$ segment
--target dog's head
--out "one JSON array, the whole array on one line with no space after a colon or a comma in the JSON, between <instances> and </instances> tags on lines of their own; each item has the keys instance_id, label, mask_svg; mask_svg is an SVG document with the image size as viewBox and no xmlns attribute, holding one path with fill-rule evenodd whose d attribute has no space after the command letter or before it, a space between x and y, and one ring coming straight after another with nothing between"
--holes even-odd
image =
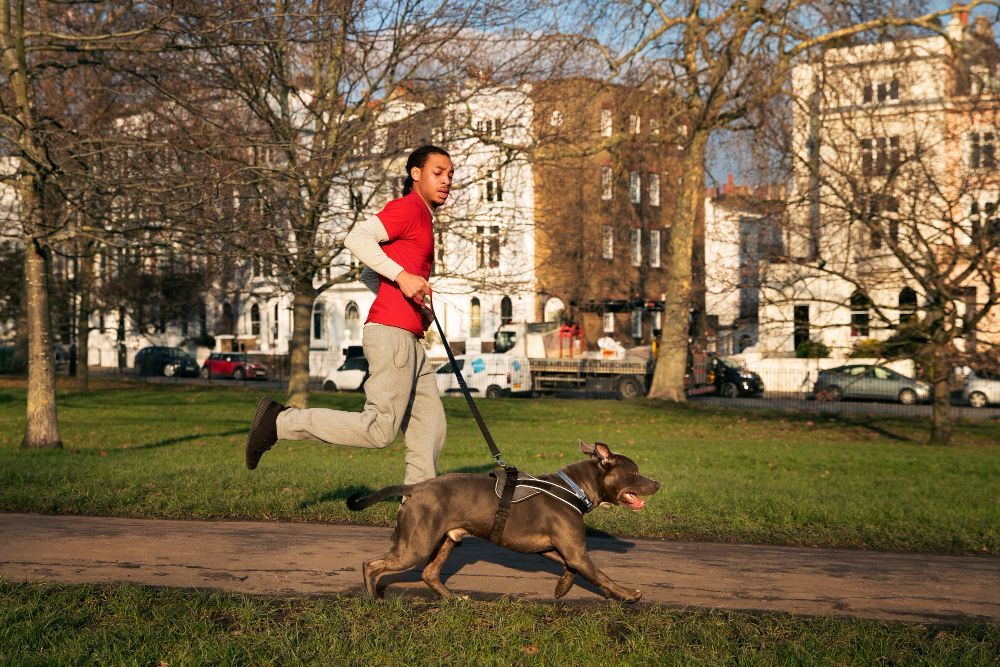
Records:
<instances>
[{"instance_id":1,"label":"dog's head","mask_svg":"<svg viewBox=\"0 0 1000 667\"><path fill-rule=\"evenodd\" d=\"M640 474L636 463L624 455L613 453L605 443L597 442L590 444L580 439L579 443L582 452L591 456L596 465L598 490L600 494L600 502L608 502L626 507L634 511L642 511L647 503L644 498L654 494L659 488L659 482Z\"/></svg>"}]
</instances>

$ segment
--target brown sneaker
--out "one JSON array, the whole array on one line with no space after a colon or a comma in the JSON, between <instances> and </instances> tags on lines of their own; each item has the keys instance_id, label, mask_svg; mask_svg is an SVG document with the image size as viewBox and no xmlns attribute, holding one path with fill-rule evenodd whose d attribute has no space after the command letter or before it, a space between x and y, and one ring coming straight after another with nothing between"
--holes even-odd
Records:
<instances>
[{"instance_id":1,"label":"brown sneaker","mask_svg":"<svg viewBox=\"0 0 1000 667\"><path fill-rule=\"evenodd\" d=\"M246 464L249 469L255 469L264 452L268 451L277 441L276 421L278 414L288 408L266 396L259 401L246 442Z\"/></svg>"}]
</instances>

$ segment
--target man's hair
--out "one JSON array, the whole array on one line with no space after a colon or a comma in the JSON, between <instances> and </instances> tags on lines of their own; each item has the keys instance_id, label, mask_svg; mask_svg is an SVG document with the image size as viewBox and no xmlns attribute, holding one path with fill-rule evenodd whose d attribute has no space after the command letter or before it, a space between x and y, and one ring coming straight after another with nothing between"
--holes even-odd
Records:
<instances>
[{"instance_id":1,"label":"man's hair","mask_svg":"<svg viewBox=\"0 0 1000 667\"><path fill-rule=\"evenodd\" d=\"M442 148L432 145L423 145L412 152L408 157L406 164L406 176L403 184L402 193L405 196L411 192L414 182L411 173L413 168L423 168L430 154L439 154L450 159L449 153Z\"/></svg>"}]
</instances>

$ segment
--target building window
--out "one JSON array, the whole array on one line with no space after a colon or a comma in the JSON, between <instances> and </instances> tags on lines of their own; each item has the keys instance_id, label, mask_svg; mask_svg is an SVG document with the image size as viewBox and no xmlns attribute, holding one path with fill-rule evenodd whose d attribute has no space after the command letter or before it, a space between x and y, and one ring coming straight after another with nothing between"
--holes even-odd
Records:
<instances>
[{"instance_id":1,"label":"building window","mask_svg":"<svg viewBox=\"0 0 1000 667\"><path fill-rule=\"evenodd\" d=\"M356 302L350 301L345 308L345 333L348 339L352 341L356 341L360 339L361 328L360 315L360 310Z\"/></svg>"},{"instance_id":2,"label":"building window","mask_svg":"<svg viewBox=\"0 0 1000 667\"><path fill-rule=\"evenodd\" d=\"M632 171L629 173L630 195L630 201L637 204L641 202L641 180L639 172Z\"/></svg>"},{"instance_id":3,"label":"building window","mask_svg":"<svg viewBox=\"0 0 1000 667\"><path fill-rule=\"evenodd\" d=\"M898 201L895 197L887 196L875 196L869 206L869 217L870 245L871 249L880 249L886 236L894 243L898 242L899 234Z\"/></svg>"},{"instance_id":4,"label":"building window","mask_svg":"<svg viewBox=\"0 0 1000 667\"><path fill-rule=\"evenodd\" d=\"M603 315L603 333L615 333L615 316L613 312L605 312Z\"/></svg>"},{"instance_id":5,"label":"building window","mask_svg":"<svg viewBox=\"0 0 1000 667\"><path fill-rule=\"evenodd\" d=\"M477 268L499 268L500 246L499 226L477 226L476 244L477 250Z\"/></svg>"},{"instance_id":6,"label":"building window","mask_svg":"<svg viewBox=\"0 0 1000 667\"><path fill-rule=\"evenodd\" d=\"M631 311L631 319L630 323L631 327L631 336L637 339L642 337L642 311L637 309Z\"/></svg>"},{"instance_id":7,"label":"building window","mask_svg":"<svg viewBox=\"0 0 1000 667\"><path fill-rule=\"evenodd\" d=\"M658 207L660 206L660 174L652 173L648 174L649 186L649 203L651 206Z\"/></svg>"},{"instance_id":8,"label":"building window","mask_svg":"<svg viewBox=\"0 0 1000 667\"><path fill-rule=\"evenodd\" d=\"M635 115L629 114L629 134L639 134L641 131L641 118L639 115Z\"/></svg>"},{"instance_id":9,"label":"building window","mask_svg":"<svg viewBox=\"0 0 1000 667\"><path fill-rule=\"evenodd\" d=\"M652 311L651 314L651 323L654 335L658 335L662 330L662 312L658 311Z\"/></svg>"},{"instance_id":10,"label":"building window","mask_svg":"<svg viewBox=\"0 0 1000 667\"><path fill-rule=\"evenodd\" d=\"M898 297L899 321L901 325L914 320L916 316L917 304L917 297L916 293L912 288L904 287L900 292Z\"/></svg>"},{"instance_id":11,"label":"building window","mask_svg":"<svg viewBox=\"0 0 1000 667\"><path fill-rule=\"evenodd\" d=\"M484 181L481 185L481 200L488 201L503 201L503 188L501 179L498 171L488 171Z\"/></svg>"},{"instance_id":12,"label":"building window","mask_svg":"<svg viewBox=\"0 0 1000 667\"><path fill-rule=\"evenodd\" d=\"M504 296L500 302L500 319L501 325L510 324L513 320L513 314L512 301L509 296Z\"/></svg>"},{"instance_id":13,"label":"building window","mask_svg":"<svg viewBox=\"0 0 1000 667\"><path fill-rule=\"evenodd\" d=\"M481 135L486 136L499 136L501 133L501 122L499 118L493 119L480 120L476 122L476 132Z\"/></svg>"},{"instance_id":14,"label":"building window","mask_svg":"<svg viewBox=\"0 0 1000 667\"><path fill-rule=\"evenodd\" d=\"M563 113L559 110L553 110L550 116L549 122L551 126L555 127L559 127L563 124L564 120Z\"/></svg>"},{"instance_id":15,"label":"building window","mask_svg":"<svg viewBox=\"0 0 1000 667\"><path fill-rule=\"evenodd\" d=\"M989 243L995 238L1000 238L1000 206L998 201L987 201L982 204L977 201L973 201L970 209L971 235L975 243L981 235L985 236L985 240Z\"/></svg>"},{"instance_id":16,"label":"building window","mask_svg":"<svg viewBox=\"0 0 1000 667\"><path fill-rule=\"evenodd\" d=\"M614 255L614 232L612 224L604 224L602 227L602 259L613 259Z\"/></svg>"},{"instance_id":17,"label":"building window","mask_svg":"<svg viewBox=\"0 0 1000 667\"><path fill-rule=\"evenodd\" d=\"M273 310L273 318L271 330L272 332L272 339L275 344L277 343L279 334L279 303L275 302Z\"/></svg>"},{"instance_id":18,"label":"building window","mask_svg":"<svg viewBox=\"0 0 1000 667\"><path fill-rule=\"evenodd\" d=\"M898 79L894 77L890 82L868 83L863 87L862 91L863 103L870 104L874 102L882 103L890 100L895 101L899 99L899 83Z\"/></svg>"},{"instance_id":19,"label":"building window","mask_svg":"<svg viewBox=\"0 0 1000 667\"><path fill-rule=\"evenodd\" d=\"M435 271L442 272L445 270L445 242L444 231L439 229L436 234L435 255L437 267Z\"/></svg>"},{"instance_id":20,"label":"building window","mask_svg":"<svg viewBox=\"0 0 1000 667\"><path fill-rule=\"evenodd\" d=\"M250 309L251 331L251 336L259 337L260 333L260 309L258 304L253 304Z\"/></svg>"},{"instance_id":21,"label":"building window","mask_svg":"<svg viewBox=\"0 0 1000 667\"><path fill-rule=\"evenodd\" d=\"M641 229L634 228L630 230L631 260L631 265L637 267L641 265L641 259L642 255L641 250Z\"/></svg>"},{"instance_id":22,"label":"building window","mask_svg":"<svg viewBox=\"0 0 1000 667\"><path fill-rule=\"evenodd\" d=\"M602 167L601 172L601 186L602 192L601 196L603 200L611 200L613 197L613 180L611 167Z\"/></svg>"},{"instance_id":23,"label":"building window","mask_svg":"<svg viewBox=\"0 0 1000 667\"><path fill-rule=\"evenodd\" d=\"M861 140L861 154L862 172L865 176L886 175L901 162L900 140L898 136L890 137L871 138Z\"/></svg>"},{"instance_id":24,"label":"building window","mask_svg":"<svg viewBox=\"0 0 1000 667\"><path fill-rule=\"evenodd\" d=\"M793 341L794 349L797 350L802 345L810 340L810 309L809 305L796 305L793 309Z\"/></svg>"},{"instance_id":25,"label":"building window","mask_svg":"<svg viewBox=\"0 0 1000 667\"><path fill-rule=\"evenodd\" d=\"M481 337L481 305L479 299L475 297L473 297L470 302L470 338L477 338Z\"/></svg>"},{"instance_id":26,"label":"building window","mask_svg":"<svg viewBox=\"0 0 1000 667\"><path fill-rule=\"evenodd\" d=\"M661 263L660 259L661 247L661 232L657 229L652 229L649 231L650 253L650 257L649 262L651 267L656 268L660 267Z\"/></svg>"},{"instance_id":27,"label":"building window","mask_svg":"<svg viewBox=\"0 0 1000 667\"><path fill-rule=\"evenodd\" d=\"M648 122L649 124L649 131L651 135L658 136L660 133L660 126L658 118L650 118Z\"/></svg>"},{"instance_id":28,"label":"building window","mask_svg":"<svg viewBox=\"0 0 1000 667\"><path fill-rule=\"evenodd\" d=\"M602 109L600 117L600 130L601 136L608 137L612 136L613 132L613 124L612 111L609 109Z\"/></svg>"},{"instance_id":29,"label":"building window","mask_svg":"<svg viewBox=\"0 0 1000 667\"><path fill-rule=\"evenodd\" d=\"M863 292L857 291L851 296L850 302L851 314L851 337L865 337L869 336L870 328L870 309L871 305L867 296Z\"/></svg>"},{"instance_id":30,"label":"building window","mask_svg":"<svg viewBox=\"0 0 1000 667\"><path fill-rule=\"evenodd\" d=\"M979 131L968 133L969 151L969 167L972 169L995 169L997 165L996 158L996 132L992 131Z\"/></svg>"},{"instance_id":31,"label":"building window","mask_svg":"<svg viewBox=\"0 0 1000 667\"><path fill-rule=\"evenodd\" d=\"M324 340L324 316L325 310L323 302L315 302L313 310L313 336L314 340Z\"/></svg>"}]
</instances>

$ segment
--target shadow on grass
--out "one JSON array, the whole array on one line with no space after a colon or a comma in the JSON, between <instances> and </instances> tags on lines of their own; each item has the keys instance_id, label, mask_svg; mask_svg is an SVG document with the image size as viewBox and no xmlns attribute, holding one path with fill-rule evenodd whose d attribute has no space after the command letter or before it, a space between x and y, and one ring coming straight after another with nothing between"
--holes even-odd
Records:
<instances>
[{"instance_id":1,"label":"shadow on grass","mask_svg":"<svg viewBox=\"0 0 1000 667\"><path fill-rule=\"evenodd\" d=\"M152 449L169 446L189 441L213 437L220 437L247 433L245 428L212 433L200 433L174 437L139 445L130 446L125 449L114 449L108 451L120 453L125 453L129 451Z\"/></svg>"},{"instance_id":2,"label":"shadow on grass","mask_svg":"<svg viewBox=\"0 0 1000 667\"><path fill-rule=\"evenodd\" d=\"M335 490L325 492L314 498L301 501L297 506L298 509L304 509L324 503L340 500L346 500L357 493L366 496L371 494L378 490L366 485L351 485Z\"/></svg>"}]
</instances>

